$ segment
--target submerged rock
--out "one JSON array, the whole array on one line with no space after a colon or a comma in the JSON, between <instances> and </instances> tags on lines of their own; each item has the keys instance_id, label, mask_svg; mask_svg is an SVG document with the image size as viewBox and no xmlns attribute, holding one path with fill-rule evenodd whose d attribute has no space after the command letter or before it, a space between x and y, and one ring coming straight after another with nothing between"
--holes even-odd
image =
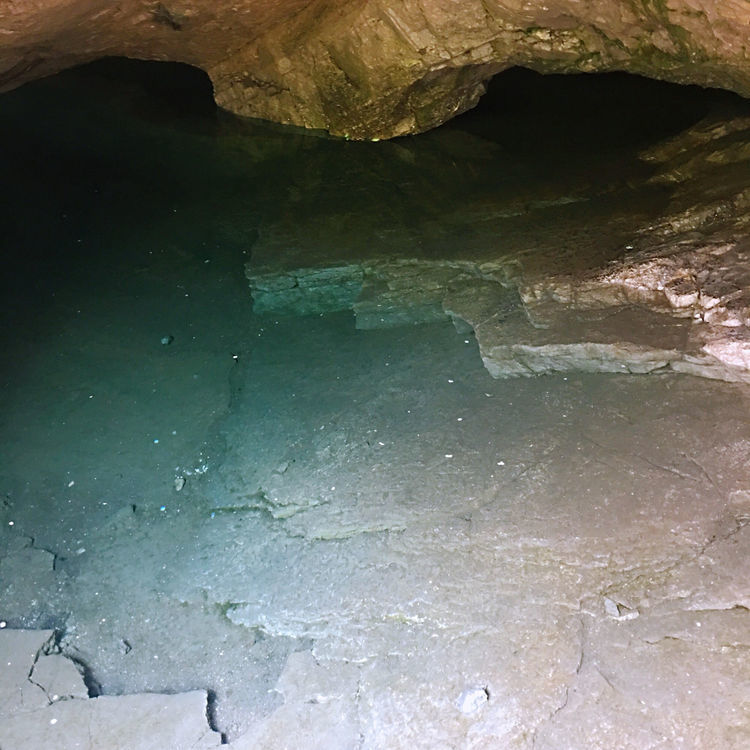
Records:
<instances>
[{"instance_id":1,"label":"submerged rock","mask_svg":"<svg viewBox=\"0 0 750 750\"><path fill-rule=\"evenodd\" d=\"M206 721L206 692L201 691L172 695L151 694L89 697L82 675L73 662L60 654L52 631L14 630L0 631L0 654L4 668L0 697L0 742L3 748L55 748L59 750L87 747L127 747L132 750L144 750L169 747L174 750L217 748L221 743L221 736L210 729Z\"/></svg>"},{"instance_id":2,"label":"submerged rock","mask_svg":"<svg viewBox=\"0 0 750 750\"><path fill-rule=\"evenodd\" d=\"M626 206L633 194L617 192L625 206L617 221L630 228L631 243L610 261L603 250L611 240L610 218L585 204L587 194L577 201L551 197L541 205L527 205L520 218L500 206L480 224L471 244L441 247L437 259L424 249L421 257L409 255L409 238L422 232L426 245L432 240L430 223L390 234L387 241L352 250L352 261L343 263L340 250L332 250L329 263L314 239L292 238L283 231L267 232L246 269L257 313L300 314L352 309L358 328L368 329L437 321L449 316L461 333L474 332L485 365L494 378L568 371L623 373L646 373L669 370L731 381L750 381L750 244L746 238L750 192L745 183L750 167L750 119L740 116L733 118L709 117L685 132L644 152L640 157L657 168L638 188L645 192L654 184L674 185L667 209L647 222ZM539 247L539 227L545 211L556 212L548 224L556 229L558 220L572 235L569 243L601 244L599 251L562 246L556 242L560 229L545 240L550 247ZM444 234L466 234L459 217L444 222ZM508 221L516 221L512 252L503 243ZM311 266L303 266L308 245ZM559 258L571 261L563 272Z\"/></svg>"}]
</instances>

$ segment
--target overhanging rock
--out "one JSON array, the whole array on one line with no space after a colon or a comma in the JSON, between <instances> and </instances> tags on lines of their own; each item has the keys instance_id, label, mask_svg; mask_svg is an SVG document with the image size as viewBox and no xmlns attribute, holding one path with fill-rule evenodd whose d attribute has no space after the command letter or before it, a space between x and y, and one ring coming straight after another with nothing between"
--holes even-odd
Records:
<instances>
[{"instance_id":1,"label":"overhanging rock","mask_svg":"<svg viewBox=\"0 0 750 750\"><path fill-rule=\"evenodd\" d=\"M355 139L380 139L427 130L474 106L492 75L517 64L542 72L592 72L621 70L671 81L721 87L750 96L750 55L747 44L750 10L745 2L705 0L638 1L634 0L549 0L545 4L513 0L430 0L314 1L290 0L170 0L166 2L127 0L114 4L93 0L20 0L0 5L0 91L71 66L111 55L188 62L208 72L214 85L217 103L241 115L314 128Z\"/></svg>"}]
</instances>

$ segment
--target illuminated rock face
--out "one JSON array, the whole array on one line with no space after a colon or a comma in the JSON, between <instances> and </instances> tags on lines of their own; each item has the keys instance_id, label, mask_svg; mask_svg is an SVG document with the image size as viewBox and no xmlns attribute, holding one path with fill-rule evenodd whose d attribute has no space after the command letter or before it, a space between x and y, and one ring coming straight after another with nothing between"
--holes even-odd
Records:
<instances>
[{"instance_id":1,"label":"illuminated rock face","mask_svg":"<svg viewBox=\"0 0 750 750\"><path fill-rule=\"evenodd\" d=\"M657 212L644 217L630 188L607 186L598 200L593 184L552 196L552 177L548 175L545 199L523 200L520 180L517 195L504 204L498 190L495 205L465 199L457 215L443 211L438 222L444 234L452 238L447 254L430 222L416 208L408 228L382 237L360 218L354 205L342 205L334 220L330 214L265 229L246 268L257 314L300 314L351 309L361 330L435 321L450 317L461 333L474 333L484 364L493 377L502 378L556 372L646 373L672 371L731 381L750 382L750 244L748 240L750 196L750 116L730 116L727 109L719 116L711 115L680 134L640 152L639 160L652 166L651 176L632 183L642 195L658 186L670 186L669 202ZM331 224L344 227L338 236L326 230ZM616 258L606 257L606 247L618 247ZM579 257L562 262L567 248ZM598 247L599 256L588 254L587 246ZM367 238L364 242L347 241L346 236ZM377 144L378 150L399 144L395 143ZM482 156L491 164L489 147ZM545 221L553 230L545 236ZM466 169L472 168L464 150Z\"/></svg>"},{"instance_id":2,"label":"illuminated rock face","mask_svg":"<svg viewBox=\"0 0 750 750\"><path fill-rule=\"evenodd\" d=\"M8 0L0 6L0 91L70 66L110 55L186 62L204 69L213 81L218 104L238 114L320 129L358 139L386 138L430 129L474 105L484 90L484 83L497 72L518 64L543 72L585 72L622 70L671 81L721 87L750 95L750 6L743 0L554 0L543 3L515 0L377 0L363 3L352 0L232 0L121 0Z\"/></svg>"}]
</instances>

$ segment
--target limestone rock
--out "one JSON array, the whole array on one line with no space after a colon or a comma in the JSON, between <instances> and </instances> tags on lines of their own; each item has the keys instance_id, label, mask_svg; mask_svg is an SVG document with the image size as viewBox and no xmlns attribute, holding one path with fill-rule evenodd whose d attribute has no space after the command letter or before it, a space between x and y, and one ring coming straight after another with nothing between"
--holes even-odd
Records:
<instances>
[{"instance_id":1,"label":"limestone rock","mask_svg":"<svg viewBox=\"0 0 750 750\"><path fill-rule=\"evenodd\" d=\"M48 653L36 661L29 678L33 683L39 685L47 695L49 702L55 702L62 699L88 699L88 692L81 673L72 661L59 653Z\"/></svg>"},{"instance_id":2,"label":"limestone rock","mask_svg":"<svg viewBox=\"0 0 750 750\"><path fill-rule=\"evenodd\" d=\"M360 737L356 704L359 670L356 665L343 662L320 662L309 651L292 653L276 688L284 697L284 704L244 735L230 745L237 750L271 750L304 747L314 750L346 750L357 745Z\"/></svg>"},{"instance_id":3,"label":"limestone rock","mask_svg":"<svg viewBox=\"0 0 750 750\"><path fill-rule=\"evenodd\" d=\"M407 324L435 322L446 318L442 303L447 289L452 285L477 277L479 273L476 263L461 261L422 261L406 258L397 260L366 264L364 283L360 294L353 306L357 328L365 330Z\"/></svg>"},{"instance_id":4,"label":"limestone rock","mask_svg":"<svg viewBox=\"0 0 750 750\"><path fill-rule=\"evenodd\" d=\"M731 381L750 381L750 247L747 243L750 152L750 118L738 107L734 116L713 114L685 131L649 148L640 156L654 171L640 176L640 192L661 184L671 186L661 209L647 216L632 212L633 193L625 189L604 194L600 185L574 189L559 185L540 196L493 195L493 200L474 199L462 221L445 211L439 220L415 197L408 195L409 223L396 213L378 224L364 206L333 208L331 215L306 214L293 225L285 221L264 227L246 270L257 312L293 314L352 309L360 330L438 321L448 315L463 335L474 333L485 365L495 378L561 371L644 373L669 370ZM611 204L624 207L609 220ZM476 144L461 141L471 155ZM615 252L606 248L621 241Z\"/></svg>"},{"instance_id":5,"label":"limestone rock","mask_svg":"<svg viewBox=\"0 0 750 750\"><path fill-rule=\"evenodd\" d=\"M584 72L623 70L672 81L723 87L750 95L750 62L747 51L748 10L745 3L684 0L662 3L551 0L543 5L516 0L481 2L386 0L364 3L347 0L282 0L242 0L230 3L225 0L127 0L113 5L87 0L17 0L0 6L0 88L8 89L73 65L112 55L189 62L210 74L219 105L239 114L320 129L356 139L379 139L426 130L475 105L492 75L516 64L544 72Z\"/></svg>"},{"instance_id":6,"label":"limestone rock","mask_svg":"<svg viewBox=\"0 0 750 750\"><path fill-rule=\"evenodd\" d=\"M62 701L46 707L33 715L15 714L5 719L0 730L3 748L11 750L33 747L42 750L65 750L77 748L110 747L126 747L130 750L161 750L167 747L177 750L200 750L221 746L220 736L209 729L205 719L206 693L197 691L175 695L148 694L124 696L103 696L91 699Z\"/></svg>"},{"instance_id":7,"label":"limestone rock","mask_svg":"<svg viewBox=\"0 0 750 750\"><path fill-rule=\"evenodd\" d=\"M362 268L355 264L293 269L280 274L277 270L266 271L247 265L246 274L251 286L255 312L259 314L278 312L301 315L350 309L362 287L363 273Z\"/></svg>"},{"instance_id":8,"label":"limestone rock","mask_svg":"<svg viewBox=\"0 0 750 750\"><path fill-rule=\"evenodd\" d=\"M0 599L3 604L3 616L7 618L16 617L23 617L27 623L44 620L48 605L60 585L61 573L55 570L55 554L35 546L32 538L12 533L2 540L5 549L0 552ZM18 581L23 581L24 585L19 585Z\"/></svg>"},{"instance_id":9,"label":"limestone rock","mask_svg":"<svg viewBox=\"0 0 750 750\"><path fill-rule=\"evenodd\" d=\"M0 650L2 670L2 679L0 679L0 717L7 717L15 713L27 713L43 708L49 701L42 687L38 684L28 679L30 673L45 645L49 643L53 637L53 631L45 630L16 631L3 629L0 633Z\"/></svg>"},{"instance_id":10,"label":"limestone rock","mask_svg":"<svg viewBox=\"0 0 750 750\"><path fill-rule=\"evenodd\" d=\"M55 651L52 631L1 630L0 635L0 663L3 669L0 684L0 746L8 750L60 750L102 747L127 747L131 750L161 750L168 747L173 750L196 750L218 747L221 743L220 735L212 731L206 723L206 692L198 691L174 695L148 694L89 698L82 677L72 662Z\"/></svg>"}]
</instances>

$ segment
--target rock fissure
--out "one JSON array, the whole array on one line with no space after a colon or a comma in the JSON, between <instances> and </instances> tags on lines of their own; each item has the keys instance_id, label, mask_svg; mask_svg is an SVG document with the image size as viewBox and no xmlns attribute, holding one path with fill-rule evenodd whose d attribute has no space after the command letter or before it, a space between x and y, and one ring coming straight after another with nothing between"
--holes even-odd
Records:
<instances>
[{"instance_id":1,"label":"rock fissure","mask_svg":"<svg viewBox=\"0 0 750 750\"><path fill-rule=\"evenodd\" d=\"M578 660L574 668L573 673L565 685L562 697L557 706L554 707L551 712L535 729L532 736L532 748L536 748L540 727L543 726L547 732L553 727L558 718L569 706L571 699L571 693L576 690L576 686L579 681L586 659L586 627L582 616L579 616L578 649Z\"/></svg>"},{"instance_id":2,"label":"rock fissure","mask_svg":"<svg viewBox=\"0 0 750 750\"><path fill-rule=\"evenodd\" d=\"M742 532L744 528L750 526L750 515L739 515L731 519L732 528L722 533L717 533L710 537L700 549L698 553L698 557L706 555L713 546L732 539Z\"/></svg>"},{"instance_id":3,"label":"rock fissure","mask_svg":"<svg viewBox=\"0 0 750 750\"><path fill-rule=\"evenodd\" d=\"M54 701L43 684L34 680L33 677L35 668L41 657L53 652L56 642L56 636L53 632L49 637L39 648L35 653L30 667L28 673L27 678L28 682L41 690L50 704Z\"/></svg>"}]
</instances>

